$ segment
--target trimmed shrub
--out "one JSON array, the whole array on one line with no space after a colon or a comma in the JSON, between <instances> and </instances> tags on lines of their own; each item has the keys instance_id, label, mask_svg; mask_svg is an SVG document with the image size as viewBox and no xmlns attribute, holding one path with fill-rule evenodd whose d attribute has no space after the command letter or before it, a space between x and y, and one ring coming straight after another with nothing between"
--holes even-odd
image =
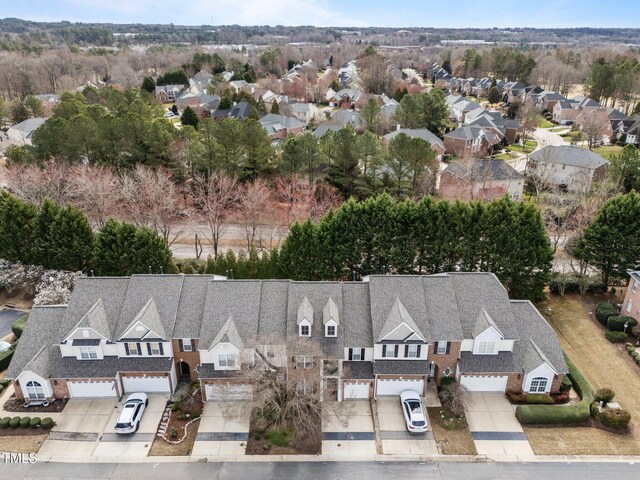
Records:
<instances>
[{"instance_id":1,"label":"trimmed shrub","mask_svg":"<svg viewBox=\"0 0 640 480\"><path fill-rule=\"evenodd\" d=\"M635 348L634 347L629 345L630 344L625 344L625 348L629 354L633 354L635 352Z\"/></svg>"},{"instance_id":2,"label":"trimmed shrub","mask_svg":"<svg viewBox=\"0 0 640 480\"><path fill-rule=\"evenodd\" d=\"M543 394L526 394L526 404L555 404L554 400L551 396Z\"/></svg>"},{"instance_id":3,"label":"trimmed shrub","mask_svg":"<svg viewBox=\"0 0 640 480\"><path fill-rule=\"evenodd\" d=\"M36 428L40 426L41 425L41 421L40 417L35 417L31 419L30 424L29 424L31 428Z\"/></svg>"},{"instance_id":4,"label":"trimmed shrub","mask_svg":"<svg viewBox=\"0 0 640 480\"><path fill-rule=\"evenodd\" d=\"M613 343L617 343L625 340L629 337L626 333L619 331L607 331L605 334L606 339Z\"/></svg>"},{"instance_id":5,"label":"trimmed shrub","mask_svg":"<svg viewBox=\"0 0 640 480\"><path fill-rule=\"evenodd\" d=\"M554 274L549 283L549 288L552 294L560 294L561 288L561 282L564 283L564 293L580 293L580 281L574 274L564 274L564 278L560 279L560 274ZM594 276L589 278L589 283L587 287L586 293L591 294L600 294L606 292L607 288L598 280L599 276Z\"/></svg>"},{"instance_id":6,"label":"trimmed shrub","mask_svg":"<svg viewBox=\"0 0 640 480\"><path fill-rule=\"evenodd\" d=\"M45 417L41 422L41 427L45 429L51 429L54 425L55 424L52 418L48 417Z\"/></svg>"},{"instance_id":7,"label":"trimmed shrub","mask_svg":"<svg viewBox=\"0 0 640 480\"><path fill-rule=\"evenodd\" d=\"M443 388L455 382L456 381L454 377L442 377L440 381L440 388Z\"/></svg>"},{"instance_id":8,"label":"trimmed shrub","mask_svg":"<svg viewBox=\"0 0 640 480\"><path fill-rule=\"evenodd\" d=\"M572 383L569 377L565 375L563 378L562 382L559 389L560 392L567 392L571 389L572 385Z\"/></svg>"},{"instance_id":9,"label":"trimmed shrub","mask_svg":"<svg viewBox=\"0 0 640 480\"><path fill-rule=\"evenodd\" d=\"M0 420L0 428L5 429L3 428L8 428L10 423L11 417L5 417L1 419Z\"/></svg>"},{"instance_id":10,"label":"trimmed shrub","mask_svg":"<svg viewBox=\"0 0 640 480\"><path fill-rule=\"evenodd\" d=\"M634 358L638 358L636 357L640 356L640 353L636 351L632 351L631 353L630 351L630 355Z\"/></svg>"},{"instance_id":11,"label":"trimmed shrub","mask_svg":"<svg viewBox=\"0 0 640 480\"><path fill-rule=\"evenodd\" d=\"M610 316L619 314L618 309L613 305L609 303L603 302L597 304L595 312L596 319L602 324L606 326L607 320Z\"/></svg>"},{"instance_id":12,"label":"trimmed shrub","mask_svg":"<svg viewBox=\"0 0 640 480\"><path fill-rule=\"evenodd\" d=\"M577 424L586 422L590 417L590 406L593 401L591 392L592 388L587 380L566 355L565 357L569 370L569 374L573 387L581 398L581 401L575 405L564 406L546 405L521 405L516 408L516 415L519 421L524 424Z\"/></svg>"},{"instance_id":13,"label":"trimmed shrub","mask_svg":"<svg viewBox=\"0 0 640 480\"><path fill-rule=\"evenodd\" d=\"M1 394L5 387L1 385L0 386L0 394Z\"/></svg>"},{"instance_id":14,"label":"trimmed shrub","mask_svg":"<svg viewBox=\"0 0 640 480\"><path fill-rule=\"evenodd\" d=\"M607 320L607 327L612 331L616 331L621 332L625 331L624 325L627 324L626 332L630 332L633 327L637 326L637 321L631 317L616 315L611 315Z\"/></svg>"},{"instance_id":15,"label":"trimmed shrub","mask_svg":"<svg viewBox=\"0 0 640 480\"><path fill-rule=\"evenodd\" d=\"M9 426L12 428L16 428L19 426L21 419L21 417L17 416L16 417L12 417L9 423Z\"/></svg>"},{"instance_id":16,"label":"trimmed shrub","mask_svg":"<svg viewBox=\"0 0 640 480\"><path fill-rule=\"evenodd\" d=\"M15 346L3 352L0 352L0 371L2 371L8 368L9 364L10 363L15 350Z\"/></svg>"},{"instance_id":17,"label":"trimmed shrub","mask_svg":"<svg viewBox=\"0 0 640 480\"><path fill-rule=\"evenodd\" d=\"M29 426L31 421L31 417L26 416L28 417L23 417L21 418L19 423L20 427L21 427L25 428Z\"/></svg>"},{"instance_id":18,"label":"trimmed shrub","mask_svg":"<svg viewBox=\"0 0 640 480\"><path fill-rule=\"evenodd\" d=\"M598 402L602 401L606 404L612 401L615 396L615 392L609 388L601 388L597 389L593 395L594 400Z\"/></svg>"},{"instance_id":19,"label":"trimmed shrub","mask_svg":"<svg viewBox=\"0 0 640 480\"><path fill-rule=\"evenodd\" d=\"M631 417L630 413L623 409L610 409L606 408L599 414L598 419L604 426L615 429L622 429L626 428L629 422Z\"/></svg>"},{"instance_id":20,"label":"trimmed shrub","mask_svg":"<svg viewBox=\"0 0 640 480\"><path fill-rule=\"evenodd\" d=\"M636 363L640 364L640 355L639 355L635 357L634 357L636 361Z\"/></svg>"},{"instance_id":21,"label":"trimmed shrub","mask_svg":"<svg viewBox=\"0 0 640 480\"><path fill-rule=\"evenodd\" d=\"M594 401L590 406L590 411L591 417L596 418L599 416L600 411L598 402L596 402Z\"/></svg>"},{"instance_id":22,"label":"trimmed shrub","mask_svg":"<svg viewBox=\"0 0 640 480\"><path fill-rule=\"evenodd\" d=\"M2 378L1 380L0 378L0 386L7 387L11 382L11 380L6 378Z\"/></svg>"},{"instance_id":23,"label":"trimmed shrub","mask_svg":"<svg viewBox=\"0 0 640 480\"><path fill-rule=\"evenodd\" d=\"M12 326L12 331L15 336L19 339L20 338L22 334L27 321L28 317L27 315L23 315L14 322Z\"/></svg>"}]
</instances>

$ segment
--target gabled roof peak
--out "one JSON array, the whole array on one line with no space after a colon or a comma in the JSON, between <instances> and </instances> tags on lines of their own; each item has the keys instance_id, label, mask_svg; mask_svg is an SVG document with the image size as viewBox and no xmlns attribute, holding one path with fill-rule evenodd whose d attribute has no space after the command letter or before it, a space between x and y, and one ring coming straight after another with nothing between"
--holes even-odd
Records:
<instances>
[{"instance_id":1,"label":"gabled roof peak","mask_svg":"<svg viewBox=\"0 0 640 480\"><path fill-rule=\"evenodd\" d=\"M339 317L339 313L337 305L330 296L324 307L323 312L323 324L325 324L332 319L336 324L340 323Z\"/></svg>"},{"instance_id":2,"label":"gabled roof peak","mask_svg":"<svg viewBox=\"0 0 640 480\"><path fill-rule=\"evenodd\" d=\"M215 346L220 343L229 343L233 345L240 350L244 349L243 348L243 342L232 317L230 316L216 336L213 340L209 348L213 348Z\"/></svg>"},{"instance_id":3,"label":"gabled roof peak","mask_svg":"<svg viewBox=\"0 0 640 480\"><path fill-rule=\"evenodd\" d=\"M382 341L392 332L398 327L403 324L407 326L410 329L424 341L426 341L425 335L420 330L404 305L397 296L390 311L386 321L378 338L377 341Z\"/></svg>"},{"instance_id":4,"label":"gabled roof peak","mask_svg":"<svg viewBox=\"0 0 640 480\"><path fill-rule=\"evenodd\" d=\"M299 325L303 320L307 320L311 325L313 322L313 307L310 302L307 296L305 296L298 309L297 322Z\"/></svg>"},{"instance_id":5,"label":"gabled roof peak","mask_svg":"<svg viewBox=\"0 0 640 480\"><path fill-rule=\"evenodd\" d=\"M476 337L491 327L495 329L498 334L504 339L504 335L502 332L485 309L486 308L482 308L477 318L473 331L473 337Z\"/></svg>"}]
</instances>

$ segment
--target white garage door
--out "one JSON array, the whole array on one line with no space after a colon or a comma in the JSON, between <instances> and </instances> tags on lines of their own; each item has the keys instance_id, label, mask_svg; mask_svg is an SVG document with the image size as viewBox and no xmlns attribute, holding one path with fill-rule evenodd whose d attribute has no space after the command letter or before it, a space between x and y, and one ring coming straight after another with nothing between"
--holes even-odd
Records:
<instances>
[{"instance_id":1,"label":"white garage door","mask_svg":"<svg viewBox=\"0 0 640 480\"><path fill-rule=\"evenodd\" d=\"M424 391L424 380L409 380L405 379L403 380L381 379L377 383L377 391L376 396L389 395L400 395L401 391L409 390L414 391L420 395L422 395Z\"/></svg>"},{"instance_id":2,"label":"white garage door","mask_svg":"<svg viewBox=\"0 0 640 480\"><path fill-rule=\"evenodd\" d=\"M123 384L125 393L138 392L155 392L170 393L171 390L168 376L156 377L149 376L145 377L127 377L123 377Z\"/></svg>"},{"instance_id":3,"label":"white garage door","mask_svg":"<svg viewBox=\"0 0 640 480\"><path fill-rule=\"evenodd\" d=\"M117 393L115 385L115 381L107 381L103 382L68 382L67 384L71 398L84 398L107 397L115 397Z\"/></svg>"},{"instance_id":4,"label":"white garage door","mask_svg":"<svg viewBox=\"0 0 640 480\"><path fill-rule=\"evenodd\" d=\"M505 392L508 378L507 376L474 376L462 375L460 381L462 385L466 387L469 391L480 392Z\"/></svg>"},{"instance_id":5,"label":"white garage door","mask_svg":"<svg viewBox=\"0 0 640 480\"><path fill-rule=\"evenodd\" d=\"M252 400L252 387L249 385L213 385L207 384L205 390L207 401L227 401Z\"/></svg>"},{"instance_id":6,"label":"white garage door","mask_svg":"<svg viewBox=\"0 0 640 480\"><path fill-rule=\"evenodd\" d=\"M369 399L369 391L370 387L369 384L344 384L344 396L343 400L358 399Z\"/></svg>"}]
</instances>

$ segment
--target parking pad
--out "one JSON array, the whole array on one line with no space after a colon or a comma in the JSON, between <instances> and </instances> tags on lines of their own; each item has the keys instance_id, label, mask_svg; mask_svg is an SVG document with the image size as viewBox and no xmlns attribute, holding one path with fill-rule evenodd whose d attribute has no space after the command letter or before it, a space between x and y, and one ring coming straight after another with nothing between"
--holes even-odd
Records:
<instances>
[{"instance_id":1,"label":"parking pad","mask_svg":"<svg viewBox=\"0 0 640 480\"><path fill-rule=\"evenodd\" d=\"M382 441L383 440L434 440L432 431L428 431L423 433L417 434L413 434L406 431L381 431L380 433Z\"/></svg>"},{"instance_id":2,"label":"parking pad","mask_svg":"<svg viewBox=\"0 0 640 480\"><path fill-rule=\"evenodd\" d=\"M368 441L375 440L375 432L323 432L323 440L328 441Z\"/></svg>"},{"instance_id":3,"label":"parking pad","mask_svg":"<svg viewBox=\"0 0 640 480\"><path fill-rule=\"evenodd\" d=\"M48 440L76 441L93 442L97 441L99 434L97 433L70 432L60 431L51 431L48 437Z\"/></svg>"},{"instance_id":4,"label":"parking pad","mask_svg":"<svg viewBox=\"0 0 640 480\"><path fill-rule=\"evenodd\" d=\"M104 433L100 439L101 442L151 442L154 440L155 434L151 433L137 433L129 435L123 435L111 433Z\"/></svg>"},{"instance_id":5,"label":"parking pad","mask_svg":"<svg viewBox=\"0 0 640 480\"><path fill-rule=\"evenodd\" d=\"M198 432L196 436L196 441L248 441L248 432Z\"/></svg>"},{"instance_id":6,"label":"parking pad","mask_svg":"<svg viewBox=\"0 0 640 480\"><path fill-rule=\"evenodd\" d=\"M527 439L526 435L522 432L472 432L472 436L474 440L496 440L500 441L505 440L512 440L517 441L522 440L526 441Z\"/></svg>"}]
</instances>

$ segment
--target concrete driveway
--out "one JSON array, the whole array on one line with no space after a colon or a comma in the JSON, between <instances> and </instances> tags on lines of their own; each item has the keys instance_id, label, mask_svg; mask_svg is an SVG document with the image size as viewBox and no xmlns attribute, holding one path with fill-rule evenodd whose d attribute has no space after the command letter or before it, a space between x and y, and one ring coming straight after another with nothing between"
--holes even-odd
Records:
<instances>
[{"instance_id":1,"label":"concrete driveway","mask_svg":"<svg viewBox=\"0 0 640 480\"><path fill-rule=\"evenodd\" d=\"M411 434L407 431L406 424L401 408L400 400L399 396L391 396L389 397L379 397L376 402L382 449L384 454L400 455L438 455L438 450L431 429L431 425L428 423L428 431L423 434ZM423 397L423 405L429 406Z\"/></svg>"},{"instance_id":2,"label":"concrete driveway","mask_svg":"<svg viewBox=\"0 0 640 480\"><path fill-rule=\"evenodd\" d=\"M132 435L123 436L115 434L115 423L125 403L114 399L71 399L56 419L56 423L49 436L40 449L39 454L44 455L71 457L89 456L100 457L125 457L130 458L145 457L150 448L167 400L169 395L153 394L149 396L149 404L144 414L138 432Z\"/></svg>"},{"instance_id":3,"label":"concrete driveway","mask_svg":"<svg viewBox=\"0 0 640 480\"><path fill-rule=\"evenodd\" d=\"M352 459L356 456L376 455L376 447L374 427L370 403L366 400L346 400L342 402L324 402L323 411L322 428L323 432L322 449L322 454L341 455Z\"/></svg>"},{"instance_id":4,"label":"concrete driveway","mask_svg":"<svg viewBox=\"0 0 640 480\"><path fill-rule=\"evenodd\" d=\"M236 402L209 402L205 403L196 438L192 451L193 456L229 456L244 455L249 432L251 404L247 402L240 401Z\"/></svg>"},{"instance_id":5,"label":"concrete driveway","mask_svg":"<svg viewBox=\"0 0 640 480\"><path fill-rule=\"evenodd\" d=\"M472 404L466 413L467 421L475 443L478 454L484 454L490 456L534 456L533 452L521 426L515 415L515 405L511 405L503 393L471 393Z\"/></svg>"}]
</instances>

